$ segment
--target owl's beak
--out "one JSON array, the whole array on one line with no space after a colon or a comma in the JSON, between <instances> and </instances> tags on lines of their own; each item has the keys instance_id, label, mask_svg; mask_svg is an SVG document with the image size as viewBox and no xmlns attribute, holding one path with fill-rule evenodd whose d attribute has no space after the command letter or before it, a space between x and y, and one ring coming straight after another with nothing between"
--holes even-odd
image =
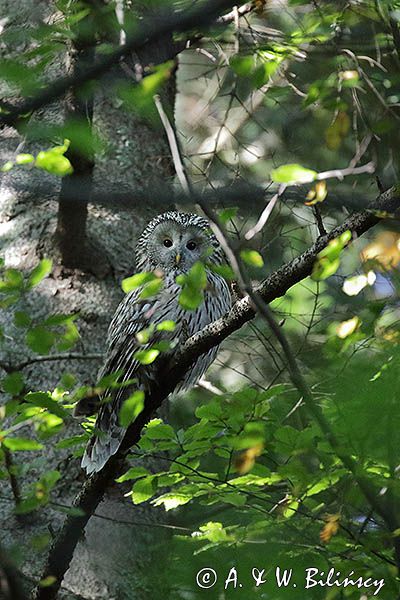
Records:
<instances>
[{"instance_id":1,"label":"owl's beak","mask_svg":"<svg viewBox=\"0 0 400 600\"><path fill-rule=\"evenodd\" d=\"M175 261L176 265L180 265L179 264L181 260L181 254L179 253L177 253L175 257Z\"/></svg>"}]
</instances>

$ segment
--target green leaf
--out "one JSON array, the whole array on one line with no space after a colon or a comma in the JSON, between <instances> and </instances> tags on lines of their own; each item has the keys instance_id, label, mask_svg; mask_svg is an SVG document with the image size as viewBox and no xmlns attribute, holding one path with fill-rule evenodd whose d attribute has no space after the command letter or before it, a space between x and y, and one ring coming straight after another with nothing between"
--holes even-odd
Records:
<instances>
[{"instance_id":1,"label":"green leaf","mask_svg":"<svg viewBox=\"0 0 400 600\"><path fill-rule=\"evenodd\" d=\"M151 281L144 285L139 297L141 298L139 299L146 299L153 296L158 294L163 285L163 280L160 278L158 278L152 281Z\"/></svg>"},{"instance_id":2,"label":"green leaf","mask_svg":"<svg viewBox=\"0 0 400 600\"><path fill-rule=\"evenodd\" d=\"M248 264L252 266L260 268L264 265L264 262L262 256L255 250L248 249L245 249L241 250L240 255L243 261Z\"/></svg>"},{"instance_id":3,"label":"green leaf","mask_svg":"<svg viewBox=\"0 0 400 600\"><path fill-rule=\"evenodd\" d=\"M16 311L14 314L14 322L17 327L24 327L22 328L28 327L31 323L31 318L28 313L27 313L23 311Z\"/></svg>"},{"instance_id":4,"label":"green leaf","mask_svg":"<svg viewBox=\"0 0 400 600\"><path fill-rule=\"evenodd\" d=\"M168 511L182 505L187 504L191 500L193 496L189 494L187 494L176 492L169 492L159 497L151 503L155 506L159 506L163 505L166 511Z\"/></svg>"},{"instance_id":5,"label":"green leaf","mask_svg":"<svg viewBox=\"0 0 400 600\"><path fill-rule=\"evenodd\" d=\"M147 469L143 467L139 466L138 467L134 467L130 468L127 472L118 478L116 480L117 483L121 483L125 481L135 479L149 475L149 473Z\"/></svg>"},{"instance_id":6,"label":"green leaf","mask_svg":"<svg viewBox=\"0 0 400 600\"><path fill-rule=\"evenodd\" d=\"M69 146L69 141L65 140L63 145L44 151L39 152L36 158L35 166L55 175L63 177L72 173L73 169L71 164L68 158L63 155L67 150Z\"/></svg>"},{"instance_id":7,"label":"green leaf","mask_svg":"<svg viewBox=\"0 0 400 600\"><path fill-rule=\"evenodd\" d=\"M57 470L53 470L46 472L40 479L40 483L44 486L47 491L50 491L61 478L61 473Z\"/></svg>"},{"instance_id":8,"label":"green leaf","mask_svg":"<svg viewBox=\"0 0 400 600\"><path fill-rule=\"evenodd\" d=\"M317 255L317 259L314 264L311 278L316 281L325 280L336 272L340 265L340 254L352 238L351 231L347 230L337 238L331 240L327 246Z\"/></svg>"},{"instance_id":9,"label":"green leaf","mask_svg":"<svg viewBox=\"0 0 400 600\"><path fill-rule=\"evenodd\" d=\"M133 290L145 285L159 280L160 278L152 272L142 272L134 275L130 277L124 279L121 284L122 289L126 294Z\"/></svg>"},{"instance_id":10,"label":"green leaf","mask_svg":"<svg viewBox=\"0 0 400 600\"><path fill-rule=\"evenodd\" d=\"M26 514L31 512L39 508L42 504L42 500L35 496L31 496L24 499L15 507L15 513L19 515L20 514Z\"/></svg>"},{"instance_id":11,"label":"green leaf","mask_svg":"<svg viewBox=\"0 0 400 600\"><path fill-rule=\"evenodd\" d=\"M134 359L139 361L141 364L146 365L150 364L155 361L158 356L161 352L157 349L151 348L150 349L146 349L137 351L134 355Z\"/></svg>"},{"instance_id":12,"label":"green leaf","mask_svg":"<svg viewBox=\"0 0 400 600\"><path fill-rule=\"evenodd\" d=\"M188 273L179 275L176 279L176 281L182 288L179 298L179 304L186 310L196 310L203 301L204 299L204 291L207 285L207 277L205 267L199 260L191 268Z\"/></svg>"},{"instance_id":13,"label":"green leaf","mask_svg":"<svg viewBox=\"0 0 400 600\"><path fill-rule=\"evenodd\" d=\"M8 374L1 380L1 384L4 392L8 393L14 396L18 395L23 389L25 384L22 373L18 372L13 372Z\"/></svg>"},{"instance_id":14,"label":"green leaf","mask_svg":"<svg viewBox=\"0 0 400 600\"><path fill-rule=\"evenodd\" d=\"M234 280L236 276L233 270L230 266L225 264L219 265L214 264L212 263L208 263L207 268L211 271L219 275L225 279L229 281L230 281Z\"/></svg>"},{"instance_id":15,"label":"green leaf","mask_svg":"<svg viewBox=\"0 0 400 600\"><path fill-rule=\"evenodd\" d=\"M145 434L147 438L152 439L170 439L175 440L175 431L170 425L161 423L146 427Z\"/></svg>"},{"instance_id":16,"label":"green leaf","mask_svg":"<svg viewBox=\"0 0 400 600\"><path fill-rule=\"evenodd\" d=\"M62 440L56 443L55 447L61 449L69 448L77 445L85 443L88 439L88 436L85 434L81 434L83 435L78 435L69 437Z\"/></svg>"},{"instance_id":17,"label":"green leaf","mask_svg":"<svg viewBox=\"0 0 400 600\"><path fill-rule=\"evenodd\" d=\"M225 542L233 538L227 534L227 532L221 523L217 522L209 522L199 527L201 534L200 536L197 533L196 537L200 537L206 539L214 543Z\"/></svg>"},{"instance_id":18,"label":"green leaf","mask_svg":"<svg viewBox=\"0 0 400 600\"><path fill-rule=\"evenodd\" d=\"M49 587L50 586L54 584L57 580L56 576L50 575L44 578L39 581L39 586L43 588Z\"/></svg>"},{"instance_id":19,"label":"green leaf","mask_svg":"<svg viewBox=\"0 0 400 600\"><path fill-rule=\"evenodd\" d=\"M257 67L252 75L252 80L253 84L257 89L268 83L270 79L276 72L282 60L281 56L278 60L271 59L267 60Z\"/></svg>"},{"instance_id":20,"label":"green leaf","mask_svg":"<svg viewBox=\"0 0 400 600\"><path fill-rule=\"evenodd\" d=\"M290 185L303 183L307 183L311 182L315 180L318 174L316 171L306 168L305 168L298 164L289 164L278 167L271 172L271 178L274 182L279 183Z\"/></svg>"},{"instance_id":21,"label":"green leaf","mask_svg":"<svg viewBox=\"0 0 400 600\"><path fill-rule=\"evenodd\" d=\"M134 504L138 504L142 503L146 501L154 495L156 488L155 475L149 475L137 481L132 488L131 498Z\"/></svg>"},{"instance_id":22,"label":"green leaf","mask_svg":"<svg viewBox=\"0 0 400 600\"><path fill-rule=\"evenodd\" d=\"M2 442L5 447L12 451L33 451L40 450L44 447L42 444L34 440L26 438L18 437L6 437Z\"/></svg>"},{"instance_id":23,"label":"green leaf","mask_svg":"<svg viewBox=\"0 0 400 600\"><path fill-rule=\"evenodd\" d=\"M174 68L174 61L167 61L165 63L152 67L153 72L142 78L139 84L126 86L120 90L120 96L129 108L133 111L149 119L154 120L158 119L158 114L153 101L154 95L158 93L165 82L169 79Z\"/></svg>"},{"instance_id":24,"label":"green leaf","mask_svg":"<svg viewBox=\"0 0 400 600\"><path fill-rule=\"evenodd\" d=\"M24 286L24 281L23 274L19 271L15 269L7 269L4 273L3 279L0 282L0 292L5 293L18 290L21 292Z\"/></svg>"},{"instance_id":25,"label":"green leaf","mask_svg":"<svg viewBox=\"0 0 400 600\"><path fill-rule=\"evenodd\" d=\"M1 167L1 171L4 172L8 172L13 168L14 164L12 161L8 161Z\"/></svg>"},{"instance_id":26,"label":"green leaf","mask_svg":"<svg viewBox=\"0 0 400 600\"><path fill-rule=\"evenodd\" d=\"M199 407L195 410L196 417L200 419L219 420L222 415L222 408L220 403L216 402L210 402L210 403L203 405Z\"/></svg>"},{"instance_id":27,"label":"green leaf","mask_svg":"<svg viewBox=\"0 0 400 600\"><path fill-rule=\"evenodd\" d=\"M229 63L233 71L238 75L242 77L246 77L250 76L253 71L255 67L255 61L254 57L251 53L250 55L244 56L235 55L231 57Z\"/></svg>"},{"instance_id":28,"label":"green leaf","mask_svg":"<svg viewBox=\"0 0 400 600\"><path fill-rule=\"evenodd\" d=\"M64 333L61 336L60 341L57 342L57 348L62 351L68 350L75 345L75 343L79 340L80 336L79 331L76 325L73 321L74 317L70 317L66 324Z\"/></svg>"},{"instance_id":29,"label":"green leaf","mask_svg":"<svg viewBox=\"0 0 400 600\"><path fill-rule=\"evenodd\" d=\"M56 339L54 333L47 328L42 326L37 326L27 331L26 342L30 349L35 352L41 354L48 354L50 350L54 344Z\"/></svg>"},{"instance_id":30,"label":"green leaf","mask_svg":"<svg viewBox=\"0 0 400 600\"><path fill-rule=\"evenodd\" d=\"M34 157L32 154L22 153L17 155L15 161L17 165L22 165L31 163L34 161Z\"/></svg>"},{"instance_id":31,"label":"green leaf","mask_svg":"<svg viewBox=\"0 0 400 600\"><path fill-rule=\"evenodd\" d=\"M174 321L170 320L165 320L157 325L156 329L159 331L166 331L170 332L174 331L176 327L176 323Z\"/></svg>"},{"instance_id":32,"label":"green leaf","mask_svg":"<svg viewBox=\"0 0 400 600\"><path fill-rule=\"evenodd\" d=\"M143 391L137 390L124 401L120 410L119 415L119 422L122 427L128 427L136 418L143 410L144 406L144 401L145 395Z\"/></svg>"},{"instance_id":33,"label":"green leaf","mask_svg":"<svg viewBox=\"0 0 400 600\"><path fill-rule=\"evenodd\" d=\"M237 216L237 215L239 208L237 207L233 207L224 209L218 211L218 216L221 222L225 225L232 219Z\"/></svg>"},{"instance_id":34,"label":"green leaf","mask_svg":"<svg viewBox=\"0 0 400 600\"><path fill-rule=\"evenodd\" d=\"M30 275L28 281L28 285L30 289L37 285L51 272L52 266L52 260L44 258L40 262L33 270Z\"/></svg>"},{"instance_id":35,"label":"green leaf","mask_svg":"<svg viewBox=\"0 0 400 600\"><path fill-rule=\"evenodd\" d=\"M25 401L35 406L46 409L53 414L54 414L62 419L69 417L69 413L57 402L53 399L48 392L30 392L25 395Z\"/></svg>"}]
</instances>

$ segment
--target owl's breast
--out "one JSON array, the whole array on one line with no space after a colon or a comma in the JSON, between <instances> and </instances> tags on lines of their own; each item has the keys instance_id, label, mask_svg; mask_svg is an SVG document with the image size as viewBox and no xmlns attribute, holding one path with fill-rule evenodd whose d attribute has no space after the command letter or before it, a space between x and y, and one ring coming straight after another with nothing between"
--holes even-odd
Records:
<instances>
[{"instance_id":1,"label":"owl's breast","mask_svg":"<svg viewBox=\"0 0 400 600\"><path fill-rule=\"evenodd\" d=\"M175 322L175 328L169 339L177 340L182 343L189 337L202 329L207 325L221 317L228 311L231 306L231 297L229 288L225 280L221 277L213 273L207 273L207 286L204 292L204 301L194 310L188 310L181 306L179 302L179 298L182 288L174 280L166 281L163 289L160 293L159 299L155 306L154 315L155 323L160 323L164 320L171 320Z\"/></svg>"}]
</instances>

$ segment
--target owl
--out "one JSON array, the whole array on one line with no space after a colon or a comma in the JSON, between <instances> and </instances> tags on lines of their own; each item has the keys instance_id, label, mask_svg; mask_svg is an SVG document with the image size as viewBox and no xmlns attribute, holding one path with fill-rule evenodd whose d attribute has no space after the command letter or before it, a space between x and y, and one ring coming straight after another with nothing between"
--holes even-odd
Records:
<instances>
[{"instance_id":1,"label":"owl","mask_svg":"<svg viewBox=\"0 0 400 600\"><path fill-rule=\"evenodd\" d=\"M226 313L231 305L230 290L224 278L211 268L220 265L226 260L223 251L205 219L197 215L178 212L167 212L154 218L146 227L139 239L136 248L136 266L138 272L155 272L162 275L163 286L155 295L141 300L142 289L138 288L128 293L118 307L111 321L108 332L106 360L99 377L120 371L119 382L135 379L134 385L105 391L100 399L100 407L95 426L95 434L89 442L82 460L82 466L89 474L101 470L109 458L117 451L126 431L119 423L119 412L124 401L136 388L150 394L153 382L157 379L157 360L147 365L141 364L134 356L144 346L138 342L138 334L144 330L153 331L149 345L166 339L169 343L167 354L173 357L174 348L178 347L194 334ZM197 261L202 261L206 268L207 282L203 302L194 310L185 310L179 302L181 287L176 281L177 276L187 273ZM213 361L217 352L216 346L202 355L194 362L175 389L181 391L195 384ZM173 321L175 325L174 331L165 331L156 327L164 321Z\"/></svg>"}]
</instances>

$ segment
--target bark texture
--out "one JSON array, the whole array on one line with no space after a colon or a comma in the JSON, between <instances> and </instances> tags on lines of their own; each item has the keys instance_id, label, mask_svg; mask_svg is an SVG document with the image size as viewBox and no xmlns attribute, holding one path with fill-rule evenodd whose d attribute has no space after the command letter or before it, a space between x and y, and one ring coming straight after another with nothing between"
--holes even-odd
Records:
<instances>
[{"instance_id":1,"label":"bark texture","mask_svg":"<svg viewBox=\"0 0 400 600\"><path fill-rule=\"evenodd\" d=\"M6 265L29 271L44 256L53 258L55 266L52 274L28 296L25 307L33 317L40 319L50 312L70 313L79 312L79 327L81 338L74 352L84 355L103 353L107 328L112 314L121 298L120 280L133 272L135 242L145 223L159 211L161 207L137 202L133 193L131 198L132 210L121 213L89 205L87 217L87 240L98 250L97 269L89 272L63 268L53 239L56 229L60 180L37 170L20 168L2 176L0 184L0 254L6 259ZM124 487L114 484L84 532L58 597L72 599L142 600L154 597L153 564L162 564L158 557L162 551L165 564L164 529L150 525L166 519L164 512L148 508L133 512L130 499L123 497ZM153 179L170 179L173 172L162 130L151 126L140 117L122 112L117 101L106 87L97 94L93 118L94 126L106 144L104 154L97 156L93 177L94 192L112 186L119 190L136 188ZM1 547L7 551L18 545L24 551L18 565L24 574L24 584L27 590L33 587L42 570L47 548L36 544L44 536L55 535L65 516L61 508L54 505L21 521L13 515L14 502L11 487L3 480L0 495ZM21 493L47 469L58 469L64 474L52 499L60 505L69 505L85 481L77 459L71 458L68 451L55 449L52 441L41 456L17 453L13 459L22 470L19 480ZM24 375L30 389L53 389L63 372L73 372L80 384L94 382L101 360L85 360L38 363L24 368ZM17 4L1 0L0 13L8 16L8 25L25 27L33 20L40 21L48 16L49 3L26 0ZM35 152L43 148L43 144L25 144L13 128L8 128L2 131L3 142L0 149L0 160L3 164L18 152ZM14 364L27 359L21 337L21 332L5 321L5 315L0 318L12 339L7 342L8 353L0 358ZM62 103L51 105L33 118L59 124L63 116ZM81 432L77 422L70 422L62 436ZM51 67L52 75L60 74L60 63ZM11 50L16 53L22 50L24 45L17 43ZM49 184L49 193L43 191L43 184ZM166 198L165 209L171 208L171 202ZM174 91L171 84L170 100Z\"/></svg>"}]
</instances>

